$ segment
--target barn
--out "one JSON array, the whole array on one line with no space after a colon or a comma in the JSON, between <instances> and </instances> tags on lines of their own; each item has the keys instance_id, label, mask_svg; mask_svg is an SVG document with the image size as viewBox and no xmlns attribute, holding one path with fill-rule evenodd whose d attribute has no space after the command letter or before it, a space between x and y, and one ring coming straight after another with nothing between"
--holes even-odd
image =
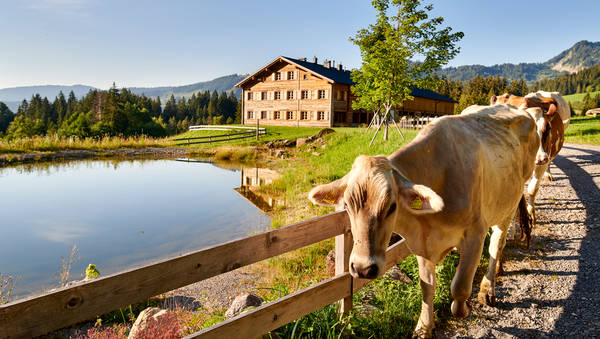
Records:
<instances>
[{"instance_id":1,"label":"barn","mask_svg":"<svg viewBox=\"0 0 600 339\"><path fill-rule=\"evenodd\" d=\"M352 109L353 97L349 88L353 85L349 70L344 69L342 65L329 60L319 63L316 57L309 61L305 58L298 59L280 56L240 82L235 86L242 89L242 123L249 125L256 125L259 119L261 125L327 127L346 126L355 126L368 123L372 118L372 112ZM455 101L430 90L415 88L412 92L414 100L405 102L403 106L396 109L397 115L420 116L436 116L453 114Z\"/></svg>"}]
</instances>

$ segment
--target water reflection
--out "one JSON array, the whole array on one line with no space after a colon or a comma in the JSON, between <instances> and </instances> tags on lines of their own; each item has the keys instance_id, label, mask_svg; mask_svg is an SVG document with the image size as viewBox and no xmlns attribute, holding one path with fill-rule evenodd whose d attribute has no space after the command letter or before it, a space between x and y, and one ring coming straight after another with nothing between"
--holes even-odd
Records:
<instances>
[{"instance_id":1,"label":"water reflection","mask_svg":"<svg viewBox=\"0 0 600 339\"><path fill-rule=\"evenodd\" d=\"M257 189L260 185L270 184L281 176L279 173L271 169L255 167L256 168L251 168L241 167L241 178L240 187L233 189L261 210L267 212L272 210L276 205L276 200L271 197L267 194Z\"/></svg>"},{"instance_id":2,"label":"water reflection","mask_svg":"<svg viewBox=\"0 0 600 339\"><path fill-rule=\"evenodd\" d=\"M66 257L75 243L79 251L80 261L73 264L71 277L78 278L88 264L94 263L104 275L139 266L266 230L270 225L270 219L246 199L233 191L240 183L240 167L221 164L196 163L168 160L87 160L55 163L21 165L14 167L0 168L0 273L17 277L14 295L18 297L39 293L56 285L55 274L61 269L61 257Z\"/></svg>"}]
</instances>

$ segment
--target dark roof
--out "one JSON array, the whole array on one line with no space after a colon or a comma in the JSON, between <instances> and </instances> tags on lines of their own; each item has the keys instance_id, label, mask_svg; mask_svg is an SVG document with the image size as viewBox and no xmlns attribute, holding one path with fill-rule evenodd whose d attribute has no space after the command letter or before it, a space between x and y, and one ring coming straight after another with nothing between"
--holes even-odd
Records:
<instances>
[{"instance_id":1,"label":"dark roof","mask_svg":"<svg viewBox=\"0 0 600 339\"><path fill-rule=\"evenodd\" d=\"M339 70L333 66L328 68L320 64L289 57L282 56L277 58L268 65L262 68L262 69L278 61L280 58L297 65L337 83L353 85L354 83L351 78L351 72L348 70ZM448 97L442 95L430 90L414 87L411 93L412 96L442 101L446 101L456 103L456 101ZM245 82L253 76L251 75L237 84L236 87L240 87Z\"/></svg>"},{"instance_id":2,"label":"dark roof","mask_svg":"<svg viewBox=\"0 0 600 339\"><path fill-rule=\"evenodd\" d=\"M456 103L456 101L448 97L442 95L430 90L414 87L411 92L412 97L419 97L426 98L434 100L445 101Z\"/></svg>"},{"instance_id":3,"label":"dark roof","mask_svg":"<svg viewBox=\"0 0 600 339\"><path fill-rule=\"evenodd\" d=\"M334 67L327 68L321 64L297 59L283 56L283 58L288 60L294 63L311 71L329 79L337 83L347 84L350 85L354 84L350 77L351 72L348 70L341 70L341 71Z\"/></svg>"}]
</instances>

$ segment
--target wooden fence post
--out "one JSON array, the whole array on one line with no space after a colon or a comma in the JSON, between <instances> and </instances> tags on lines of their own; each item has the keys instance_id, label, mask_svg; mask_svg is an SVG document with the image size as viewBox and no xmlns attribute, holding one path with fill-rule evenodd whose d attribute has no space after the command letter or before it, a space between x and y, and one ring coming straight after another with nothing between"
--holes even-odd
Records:
<instances>
[{"instance_id":1,"label":"wooden fence post","mask_svg":"<svg viewBox=\"0 0 600 339\"><path fill-rule=\"evenodd\" d=\"M259 121L261 120L257 119L256 132L256 139L258 142L259 138Z\"/></svg>"},{"instance_id":2,"label":"wooden fence post","mask_svg":"<svg viewBox=\"0 0 600 339\"><path fill-rule=\"evenodd\" d=\"M338 275L349 271L349 260L353 244L353 238L350 229L346 229L344 233L335 237L335 274ZM347 315L352 308L352 293L351 295L339 301L339 311L340 317ZM350 279L350 291L354 290L353 289L352 283L354 279Z\"/></svg>"}]
</instances>

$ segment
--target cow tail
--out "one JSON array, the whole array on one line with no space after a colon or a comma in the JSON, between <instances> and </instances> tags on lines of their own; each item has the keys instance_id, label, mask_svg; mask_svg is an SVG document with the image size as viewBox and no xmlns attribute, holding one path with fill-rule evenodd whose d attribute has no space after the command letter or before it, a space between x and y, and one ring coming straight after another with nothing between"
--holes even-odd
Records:
<instances>
[{"instance_id":1,"label":"cow tail","mask_svg":"<svg viewBox=\"0 0 600 339\"><path fill-rule=\"evenodd\" d=\"M531 231L533 226L533 222L527 210L527 205L525 195L523 195L519 203L519 219L521 230L521 241L526 240L527 244L527 250L530 246L531 235Z\"/></svg>"}]
</instances>

